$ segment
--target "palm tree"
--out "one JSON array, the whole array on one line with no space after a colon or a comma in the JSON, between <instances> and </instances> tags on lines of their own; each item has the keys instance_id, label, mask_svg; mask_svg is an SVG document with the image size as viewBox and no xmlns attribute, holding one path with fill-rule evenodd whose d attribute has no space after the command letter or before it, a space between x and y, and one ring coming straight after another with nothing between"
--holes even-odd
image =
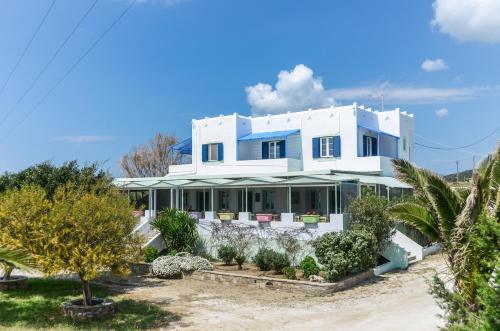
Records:
<instances>
[{"instance_id":1,"label":"palm tree","mask_svg":"<svg viewBox=\"0 0 500 331\"><path fill-rule=\"evenodd\" d=\"M415 198L413 202L402 202L388 208L389 215L394 219L412 225L433 241L438 241L442 243L450 268L454 275L458 290L473 304L476 288L473 276L479 258L471 244L471 236L476 225L483 216L498 220L500 216L500 146L495 153L487 157L474 172L469 189L454 189L441 177L428 170L417 167L405 160L394 160L393 164L397 178L413 187Z\"/></svg>"},{"instance_id":2,"label":"palm tree","mask_svg":"<svg viewBox=\"0 0 500 331\"><path fill-rule=\"evenodd\" d=\"M4 247L0 247L0 269L3 269L4 274L0 280L8 280L11 278L11 274L14 268L16 268L29 271L33 269L34 265L30 255L26 251L22 250L10 250Z\"/></svg>"}]
</instances>

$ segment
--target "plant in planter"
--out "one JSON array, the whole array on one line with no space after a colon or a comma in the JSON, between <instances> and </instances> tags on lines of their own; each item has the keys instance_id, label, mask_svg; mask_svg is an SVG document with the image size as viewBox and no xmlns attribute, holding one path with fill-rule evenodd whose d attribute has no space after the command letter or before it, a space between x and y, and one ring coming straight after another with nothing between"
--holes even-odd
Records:
<instances>
[{"instance_id":1,"label":"plant in planter","mask_svg":"<svg viewBox=\"0 0 500 331\"><path fill-rule=\"evenodd\" d=\"M230 265L236 257L237 255L236 249L234 247L227 245L221 245L218 249L218 256L225 264L226 265Z\"/></svg>"},{"instance_id":2,"label":"plant in planter","mask_svg":"<svg viewBox=\"0 0 500 331\"><path fill-rule=\"evenodd\" d=\"M151 226L160 232L165 244L167 252L188 252L192 253L195 247L195 245L199 237L196 226L196 223L187 212L184 212L174 209L169 208L164 211L156 218L151 222Z\"/></svg>"},{"instance_id":3,"label":"plant in planter","mask_svg":"<svg viewBox=\"0 0 500 331\"><path fill-rule=\"evenodd\" d=\"M104 314L115 312L112 303L92 296L89 282L98 276L101 271L110 270L116 273L125 273L128 269L127 262L139 252L140 238L131 234L136 224L128 199L111 187L104 185L97 185L90 189L69 184L57 189L52 200L48 200L43 189L36 186L29 186L6 193L1 202L1 224L10 230L2 232L2 241L11 246L24 247L30 252L41 271L48 275L65 272L78 274L82 284L83 299L63 304L63 310L65 314L74 318L83 319L100 317Z\"/></svg>"},{"instance_id":4,"label":"plant in planter","mask_svg":"<svg viewBox=\"0 0 500 331\"><path fill-rule=\"evenodd\" d=\"M10 250L4 247L0 247L0 270L3 270L3 274L0 278L0 290L21 287L25 287L27 283L26 284L27 277L12 277L11 275L12 271L16 268L27 271L31 270L34 266L33 262L30 255L26 252L22 250Z\"/></svg>"},{"instance_id":5,"label":"plant in planter","mask_svg":"<svg viewBox=\"0 0 500 331\"><path fill-rule=\"evenodd\" d=\"M296 269L295 268L291 266L286 266L288 267L283 268L283 272L284 276L288 279L295 280L297 279L296 273Z\"/></svg>"},{"instance_id":6,"label":"plant in planter","mask_svg":"<svg viewBox=\"0 0 500 331\"><path fill-rule=\"evenodd\" d=\"M258 268L263 271L275 270L276 273L282 273L284 268L290 266L290 262L286 254L277 252L271 249L265 248L261 248L255 256L254 261Z\"/></svg>"}]
</instances>

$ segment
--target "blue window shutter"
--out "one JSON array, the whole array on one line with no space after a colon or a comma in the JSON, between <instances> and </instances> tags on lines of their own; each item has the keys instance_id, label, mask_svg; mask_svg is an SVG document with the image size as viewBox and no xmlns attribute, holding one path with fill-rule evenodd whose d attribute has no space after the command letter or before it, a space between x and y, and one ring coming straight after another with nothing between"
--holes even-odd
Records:
<instances>
[{"instance_id":1,"label":"blue window shutter","mask_svg":"<svg viewBox=\"0 0 500 331\"><path fill-rule=\"evenodd\" d=\"M218 143L218 161L222 161L224 160L223 149L223 143Z\"/></svg>"},{"instance_id":2,"label":"blue window shutter","mask_svg":"<svg viewBox=\"0 0 500 331\"><path fill-rule=\"evenodd\" d=\"M336 157L340 157L341 155L341 143L340 136L334 136L333 139L333 156Z\"/></svg>"},{"instance_id":3,"label":"blue window shutter","mask_svg":"<svg viewBox=\"0 0 500 331\"><path fill-rule=\"evenodd\" d=\"M364 135L363 136L363 154L361 155L366 156L367 156L368 152L368 137Z\"/></svg>"},{"instance_id":4,"label":"blue window shutter","mask_svg":"<svg viewBox=\"0 0 500 331\"><path fill-rule=\"evenodd\" d=\"M377 138L374 138L373 136L372 141L372 156L377 156L378 154L377 148L378 146L378 142Z\"/></svg>"},{"instance_id":5,"label":"blue window shutter","mask_svg":"<svg viewBox=\"0 0 500 331\"><path fill-rule=\"evenodd\" d=\"M318 138L313 138L312 141L312 146L313 158L319 158L320 156L320 139Z\"/></svg>"},{"instance_id":6,"label":"blue window shutter","mask_svg":"<svg viewBox=\"0 0 500 331\"><path fill-rule=\"evenodd\" d=\"M207 162L208 160L208 146L207 144L203 144L202 147L202 162Z\"/></svg>"},{"instance_id":7,"label":"blue window shutter","mask_svg":"<svg viewBox=\"0 0 500 331\"><path fill-rule=\"evenodd\" d=\"M262 142L262 159L269 159L269 142L265 141L267 142Z\"/></svg>"},{"instance_id":8,"label":"blue window shutter","mask_svg":"<svg viewBox=\"0 0 500 331\"><path fill-rule=\"evenodd\" d=\"M279 140L280 152L280 156L278 157L282 158L285 158L286 156L286 141L284 140L280 141Z\"/></svg>"}]
</instances>

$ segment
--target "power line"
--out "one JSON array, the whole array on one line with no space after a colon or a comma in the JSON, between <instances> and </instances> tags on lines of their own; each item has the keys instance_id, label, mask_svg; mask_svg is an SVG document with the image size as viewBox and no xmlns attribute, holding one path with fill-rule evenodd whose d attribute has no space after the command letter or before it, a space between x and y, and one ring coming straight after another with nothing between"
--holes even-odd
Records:
<instances>
[{"instance_id":1,"label":"power line","mask_svg":"<svg viewBox=\"0 0 500 331\"><path fill-rule=\"evenodd\" d=\"M73 64L57 82L46 92L43 96L17 124L11 127L11 128L3 138L5 139L20 125L47 99L52 93L73 71L83 60L99 43L109 32L125 15L132 7L136 2L138 0L132 0L129 4L121 13L101 34L90 46Z\"/></svg>"},{"instance_id":2,"label":"power line","mask_svg":"<svg viewBox=\"0 0 500 331\"><path fill-rule=\"evenodd\" d=\"M57 0L53 0L43 16L41 21L35 30L25 47L21 54L8 76L4 83L0 89L0 95L1 95L20 64L27 52L38 33L46 20L46 19L54 6Z\"/></svg>"},{"instance_id":3,"label":"power line","mask_svg":"<svg viewBox=\"0 0 500 331\"><path fill-rule=\"evenodd\" d=\"M455 147L440 147L430 146L422 144L415 142L415 145L431 149L440 150L457 150L467 148L478 144L484 141L495 134L500 128L500 126L498 126L491 133L475 142L463 146Z\"/></svg>"},{"instance_id":4,"label":"power line","mask_svg":"<svg viewBox=\"0 0 500 331\"><path fill-rule=\"evenodd\" d=\"M31 82L27 89L23 93L13 106L9 110L4 116L0 122L0 127L6 122L9 117L24 99L26 96L32 89L47 69L50 65L53 62L64 47L76 32L80 26L90 13L96 5L99 0L95 0L92 4L80 19L65 39L60 45L48 61L43 67L37 75Z\"/></svg>"}]
</instances>

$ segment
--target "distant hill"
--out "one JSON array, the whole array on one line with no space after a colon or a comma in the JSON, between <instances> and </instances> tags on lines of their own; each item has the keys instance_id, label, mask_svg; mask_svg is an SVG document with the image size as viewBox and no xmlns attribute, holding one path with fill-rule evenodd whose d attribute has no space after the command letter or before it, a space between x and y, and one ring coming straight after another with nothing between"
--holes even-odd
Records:
<instances>
[{"instance_id":1,"label":"distant hill","mask_svg":"<svg viewBox=\"0 0 500 331\"><path fill-rule=\"evenodd\" d=\"M467 170L459 172L459 182L464 182L469 180L472 176L472 169L468 170ZM444 176L445 179L450 182L455 182L456 180L456 173L452 173Z\"/></svg>"}]
</instances>

